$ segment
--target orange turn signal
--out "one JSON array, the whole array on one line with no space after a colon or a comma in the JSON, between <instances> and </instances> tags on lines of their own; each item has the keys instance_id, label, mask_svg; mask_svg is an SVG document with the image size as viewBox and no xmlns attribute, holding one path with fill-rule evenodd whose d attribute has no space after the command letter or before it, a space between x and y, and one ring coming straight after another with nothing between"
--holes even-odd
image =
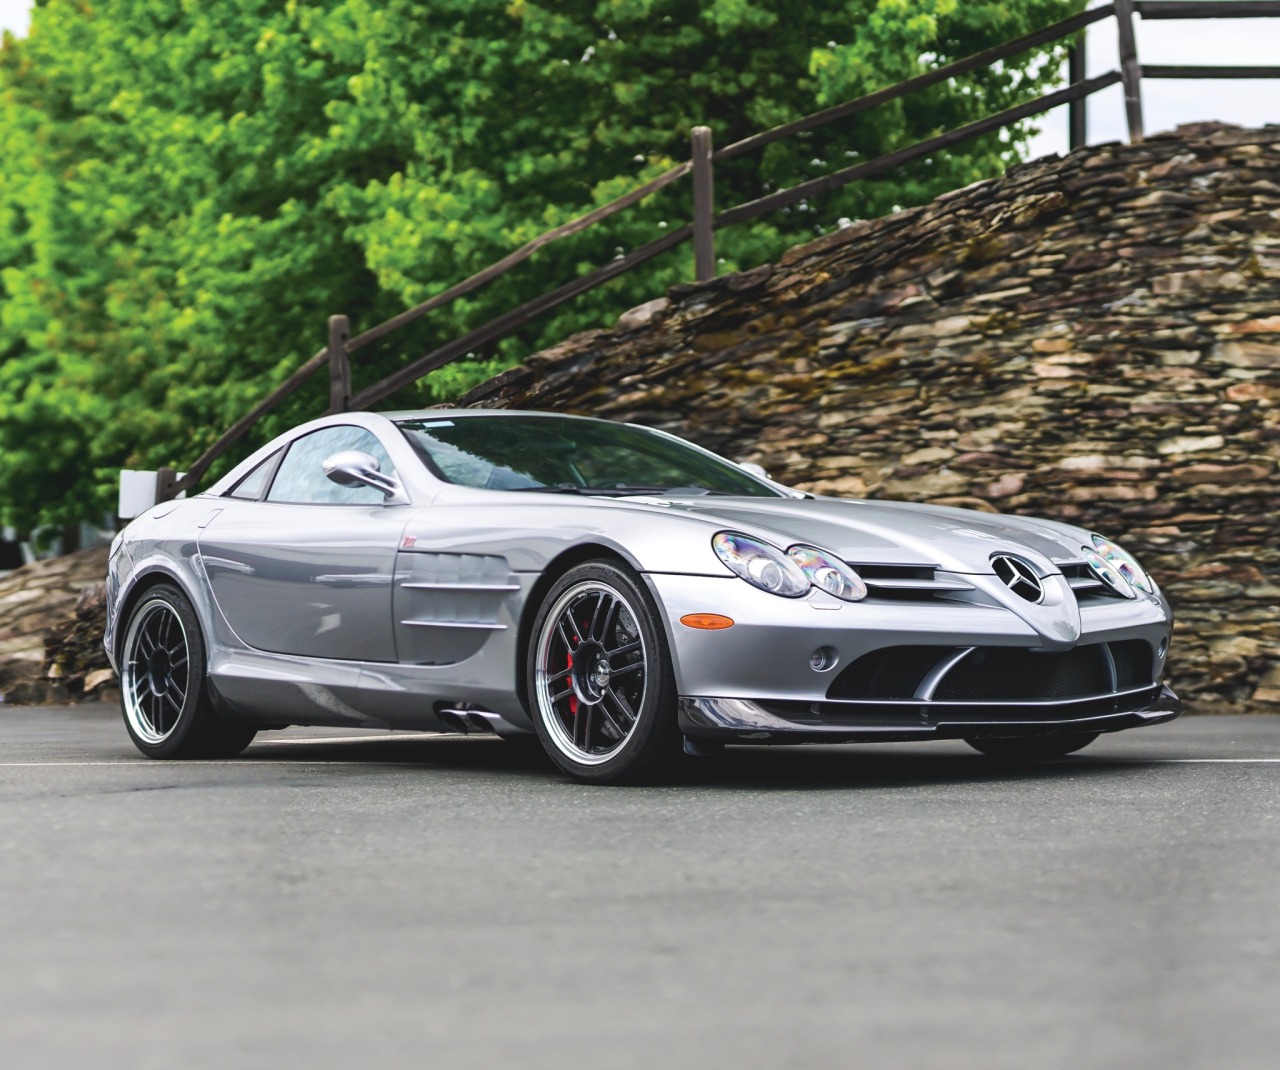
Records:
<instances>
[{"instance_id":1,"label":"orange turn signal","mask_svg":"<svg viewBox=\"0 0 1280 1070\"><path fill-rule=\"evenodd\" d=\"M712 613L694 613L682 616L679 621L686 626L697 629L708 630L718 630L730 628L734 625L734 621L729 617Z\"/></svg>"}]
</instances>

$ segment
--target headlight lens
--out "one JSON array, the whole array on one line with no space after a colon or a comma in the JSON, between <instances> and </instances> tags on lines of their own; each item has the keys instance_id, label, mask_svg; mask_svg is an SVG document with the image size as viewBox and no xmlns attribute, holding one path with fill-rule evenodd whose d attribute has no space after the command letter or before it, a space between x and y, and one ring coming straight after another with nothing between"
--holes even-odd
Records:
<instances>
[{"instance_id":1,"label":"headlight lens","mask_svg":"<svg viewBox=\"0 0 1280 1070\"><path fill-rule=\"evenodd\" d=\"M796 598L806 594L810 586L810 578L800 566L779 549L744 535L722 531L713 537L712 544L717 556L737 575L759 589L785 597Z\"/></svg>"},{"instance_id":2,"label":"headlight lens","mask_svg":"<svg viewBox=\"0 0 1280 1070\"><path fill-rule=\"evenodd\" d=\"M1115 569L1128 585L1147 594L1155 594L1155 584L1132 556L1112 542L1095 533L1091 536L1094 548L1099 556Z\"/></svg>"},{"instance_id":3,"label":"headlight lens","mask_svg":"<svg viewBox=\"0 0 1280 1070\"><path fill-rule=\"evenodd\" d=\"M1113 591L1125 598L1132 598L1137 596L1135 590L1113 566L1091 547L1084 546L1081 551L1086 562L1097 578Z\"/></svg>"},{"instance_id":4,"label":"headlight lens","mask_svg":"<svg viewBox=\"0 0 1280 1070\"><path fill-rule=\"evenodd\" d=\"M801 568L812 584L825 592L845 601L859 601L867 596L867 588L860 576L843 562L816 548L805 546L792 546L787 555Z\"/></svg>"}]
</instances>

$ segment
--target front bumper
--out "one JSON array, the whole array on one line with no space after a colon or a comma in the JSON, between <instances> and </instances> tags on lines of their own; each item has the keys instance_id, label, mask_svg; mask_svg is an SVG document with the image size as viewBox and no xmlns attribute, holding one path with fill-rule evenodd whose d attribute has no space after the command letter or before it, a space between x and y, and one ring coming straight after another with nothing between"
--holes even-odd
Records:
<instances>
[{"instance_id":1,"label":"front bumper","mask_svg":"<svg viewBox=\"0 0 1280 1070\"><path fill-rule=\"evenodd\" d=\"M682 696L679 701L679 724L686 737L697 740L742 743L860 742L1002 737L1109 732L1170 721L1182 713L1182 703L1170 688L1159 683L1131 691L1063 700L1008 703L857 700L827 700L814 702Z\"/></svg>"}]
</instances>

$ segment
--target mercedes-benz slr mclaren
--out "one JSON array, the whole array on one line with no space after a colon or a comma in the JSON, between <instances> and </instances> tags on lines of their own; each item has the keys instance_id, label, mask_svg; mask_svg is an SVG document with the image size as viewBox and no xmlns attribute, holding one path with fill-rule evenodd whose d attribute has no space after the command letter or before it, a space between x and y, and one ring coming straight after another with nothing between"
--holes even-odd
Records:
<instances>
[{"instance_id":1,"label":"mercedes-benz slr mclaren","mask_svg":"<svg viewBox=\"0 0 1280 1070\"><path fill-rule=\"evenodd\" d=\"M301 724L536 735L562 772L581 781L607 783L662 778L685 758L737 744L963 739L990 756L1023 760L1066 755L1107 732L1171 720L1181 705L1162 680L1172 624L1170 608L1153 579L1111 538L1067 523L900 502L832 499L798 492L669 434L629 424L542 413L433 410L335 415L295 428L256 452L203 494L155 506L118 535L110 551L107 651L121 676L124 723L137 748L156 759L236 754L261 731Z\"/></svg>"}]
</instances>

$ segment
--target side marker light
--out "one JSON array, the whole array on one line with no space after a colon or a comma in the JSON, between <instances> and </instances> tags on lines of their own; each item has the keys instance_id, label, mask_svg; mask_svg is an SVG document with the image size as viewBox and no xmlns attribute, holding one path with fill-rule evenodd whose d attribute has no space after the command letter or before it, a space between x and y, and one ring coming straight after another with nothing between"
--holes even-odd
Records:
<instances>
[{"instance_id":1,"label":"side marker light","mask_svg":"<svg viewBox=\"0 0 1280 1070\"><path fill-rule=\"evenodd\" d=\"M735 622L729 617L712 613L694 613L682 616L679 622L688 627L703 630L720 630L732 627Z\"/></svg>"}]
</instances>

